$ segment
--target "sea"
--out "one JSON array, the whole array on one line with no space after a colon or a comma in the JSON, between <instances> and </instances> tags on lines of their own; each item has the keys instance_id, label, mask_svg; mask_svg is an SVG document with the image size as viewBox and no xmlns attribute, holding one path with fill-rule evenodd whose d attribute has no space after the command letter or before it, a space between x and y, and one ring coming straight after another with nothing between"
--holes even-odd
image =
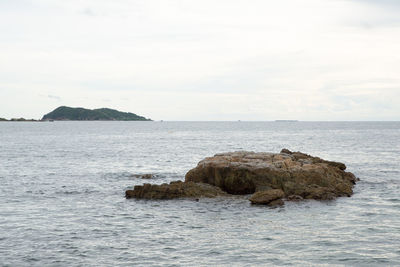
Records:
<instances>
[{"instance_id":1,"label":"sea","mask_svg":"<svg viewBox=\"0 0 400 267\"><path fill-rule=\"evenodd\" d=\"M0 122L0 266L319 266L400 266L400 122L313 122L291 121L249 122L178 122L57 121L53 122ZM236 151L278 152L283 148L299 151L326 159L346 163L348 171L353 173L361 180L354 186L354 195L330 201L309 200L298 202L286 202L284 206L275 208L253 205L243 196L222 197L213 199L139 200L125 198L125 190L144 183L160 184L176 180L183 180L186 173L204 158L221 152ZM153 174L153 179L142 179L135 177L142 174Z\"/></svg>"}]
</instances>

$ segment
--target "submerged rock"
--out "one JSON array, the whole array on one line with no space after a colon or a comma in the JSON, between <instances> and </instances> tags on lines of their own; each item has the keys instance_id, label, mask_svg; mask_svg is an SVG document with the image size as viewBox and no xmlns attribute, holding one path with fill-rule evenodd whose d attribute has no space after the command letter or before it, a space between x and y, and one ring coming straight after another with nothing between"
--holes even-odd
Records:
<instances>
[{"instance_id":1,"label":"submerged rock","mask_svg":"<svg viewBox=\"0 0 400 267\"><path fill-rule=\"evenodd\" d=\"M223 196L227 194L217 187L213 186L209 184L189 182L175 181L168 184L155 185L147 184L135 186L133 190L126 190L126 198L154 199L163 199L186 198L211 197Z\"/></svg>"},{"instance_id":2,"label":"submerged rock","mask_svg":"<svg viewBox=\"0 0 400 267\"><path fill-rule=\"evenodd\" d=\"M281 199L277 199L273 201L272 201L265 205L267 205L271 207L276 207L284 205L284 201Z\"/></svg>"},{"instance_id":3,"label":"submerged rock","mask_svg":"<svg viewBox=\"0 0 400 267\"><path fill-rule=\"evenodd\" d=\"M177 181L169 184L155 185L145 184L141 186L135 186L133 190L126 191L126 198L163 199L168 199L186 197L196 198L201 197L212 197L233 194L238 195L253 194L249 200L255 204L279 205L283 203L282 198L295 201L303 199L331 199L342 196L352 196L352 189L357 179L352 173L345 171L346 167L343 163L324 160L320 158L311 156L300 152L293 152L284 148L280 153L259 153L242 151L217 154L213 157L206 158L198 163L197 167L186 173L185 182Z\"/></svg>"},{"instance_id":4,"label":"submerged rock","mask_svg":"<svg viewBox=\"0 0 400 267\"><path fill-rule=\"evenodd\" d=\"M156 177L155 175L148 173L150 174L134 174L130 176L134 178L145 179L152 179Z\"/></svg>"}]
</instances>

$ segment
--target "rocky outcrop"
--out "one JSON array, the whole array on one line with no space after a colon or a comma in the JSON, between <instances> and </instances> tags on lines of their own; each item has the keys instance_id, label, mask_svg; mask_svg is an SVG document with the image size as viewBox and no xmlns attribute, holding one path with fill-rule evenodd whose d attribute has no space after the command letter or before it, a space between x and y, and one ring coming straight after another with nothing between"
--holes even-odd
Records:
<instances>
[{"instance_id":1,"label":"rocky outcrop","mask_svg":"<svg viewBox=\"0 0 400 267\"><path fill-rule=\"evenodd\" d=\"M186 197L196 198L201 197L212 197L232 194L239 195L253 194L249 200L255 204L264 204L271 205L282 204L282 199L293 201L305 199L331 199L342 196L352 196L352 188L356 181L356 177L351 173L345 171L347 167L343 163L325 160L299 152L294 152L284 149L279 153L259 153L242 151L217 154L212 157L206 158L198 163L197 167L186 173L185 182L177 181L169 184L155 185L145 184L141 186L135 186L133 190L126 191L126 198L163 199L168 199Z\"/></svg>"},{"instance_id":2,"label":"rocky outcrop","mask_svg":"<svg viewBox=\"0 0 400 267\"><path fill-rule=\"evenodd\" d=\"M283 191L285 196L297 195L302 198L309 199L330 199L341 196L349 196L353 193L352 188L356 181L356 177L351 173L345 171L346 167L343 163L328 161L299 152L292 152L284 148L279 154L270 153L240 152L233 152L217 154L213 157L207 158L199 162L197 167L191 170L186 174L185 181L200 182L214 185L231 194L246 194L273 189L279 189Z\"/></svg>"},{"instance_id":3,"label":"rocky outcrop","mask_svg":"<svg viewBox=\"0 0 400 267\"><path fill-rule=\"evenodd\" d=\"M135 186L133 190L126 190L126 198L154 199L163 199L186 198L213 197L228 195L217 187L213 186L209 184L189 182L175 181L168 184L155 185L147 184Z\"/></svg>"}]
</instances>

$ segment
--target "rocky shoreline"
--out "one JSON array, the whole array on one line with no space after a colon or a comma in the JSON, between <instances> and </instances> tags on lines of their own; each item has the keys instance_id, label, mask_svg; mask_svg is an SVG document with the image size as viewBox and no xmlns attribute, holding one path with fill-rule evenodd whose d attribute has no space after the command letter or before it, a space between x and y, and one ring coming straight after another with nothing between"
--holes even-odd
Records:
<instances>
[{"instance_id":1,"label":"rocky shoreline","mask_svg":"<svg viewBox=\"0 0 400 267\"><path fill-rule=\"evenodd\" d=\"M253 204L276 205L283 205L283 200L290 201L297 201L303 199L311 199L328 200L344 196L350 197L353 193L352 188L358 179L350 172L346 172L346 167L343 163L325 160L299 152L293 152L284 148L280 153L259 153L242 151L217 154L215 156L206 158L198 163L197 167L190 170L185 177L185 181L174 181L169 184L155 185L147 184L135 186L133 190L126 190L126 198L154 199L194 198L236 195L251 195L249 199Z\"/></svg>"}]
</instances>

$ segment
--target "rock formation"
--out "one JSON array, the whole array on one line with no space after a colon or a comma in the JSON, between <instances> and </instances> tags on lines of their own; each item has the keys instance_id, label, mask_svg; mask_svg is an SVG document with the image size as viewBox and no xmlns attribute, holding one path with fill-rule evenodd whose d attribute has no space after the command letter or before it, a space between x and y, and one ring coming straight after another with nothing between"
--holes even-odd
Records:
<instances>
[{"instance_id":1,"label":"rock formation","mask_svg":"<svg viewBox=\"0 0 400 267\"><path fill-rule=\"evenodd\" d=\"M224 196L228 195L219 188L208 184L190 182L174 181L169 184L153 185L147 183L147 184L135 186L133 190L126 190L126 198L156 199L190 198Z\"/></svg>"},{"instance_id":2,"label":"rock formation","mask_svg":"<svg viewBox=\"0 0 400 267\"><path fill-rule=\"evenodd\" d=\"M136 186L134 190L127 190L127 197L144 198L156 198L199 197L203 196L212 197L225 192L231 194L239 195L254 194L249 200L255 204L279 204L282 198L289 200L314 199L331 199L342 196L352 196L352 188L356 181L356 177L351 173L345 171L346 167L343 163L328 161L299 152L292 152L284 148L280 153L259 153L242 151L217 154L200 161L197 166L186 174L185 182L173 182L159 186L146 184L142 186Z\"/></svg>"}]
</instances>

